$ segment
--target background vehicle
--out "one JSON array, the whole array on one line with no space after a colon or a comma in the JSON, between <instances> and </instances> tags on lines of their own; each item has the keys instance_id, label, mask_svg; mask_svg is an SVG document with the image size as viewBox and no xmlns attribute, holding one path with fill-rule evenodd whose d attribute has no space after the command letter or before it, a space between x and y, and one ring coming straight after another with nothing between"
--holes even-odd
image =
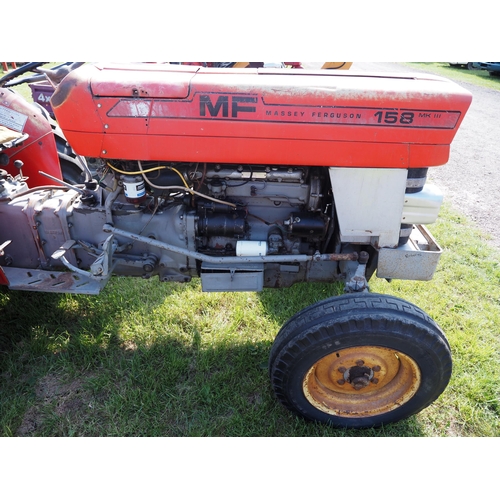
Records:
<instances>
[{"instance_id":1,"label":"background vehicle","mask_svg":"<svg viewBox=\"0 0 500 500\"><path fill-rule=\"evenodd\" d=\"M472 64L475 69L480 69L488 71L490 75L495 76L500 76L500 62L474 62Z\"/></svg>"},{"instance_id":2,"label":"background vehicle","mask_svg":"<svg viewBox=\"0 0 500 500\"><path fill-rule=\"evenodd\" d=\"M97 294L114 274L181 282L200 276L203 291L259 291L266 287L282 288L304 281L345 283L345 295L314 304L292 317L278 334L270 355L269 373L276 396L284 405L305 418L345 427L366 427L396 421L417 412L434 401L446 387L451 374L451 353L443 332L427 314L405 300L369 293L368 281L374 272L381 278L431 280L441 251L425 226L437 219L442 195L426 182L427 169L446 163L450 145L471 102L471 94L450 81L427 75L376 75L331 71L299 71L280 68L250 68L236 69L147 64L141 65L86 65L72 71L58 85L50 103L68 142L96 173L96 180L70 186L52 176L52 185L39 185L30 176L40 168L37 157L24 156L21 174L14 160L22 142L5 141L0 196L0 283L17 290ZM23 139L28 120L39 117L2 104L0 119ZM43 154L57 164L55 144Z\"/></svg>"},{"instance_id":3,"label":"background vehicle","mask_svg":"<svg viewBox=\"0 0 500 500\"><path fill-rule=\"evenodd\" d=\"M474 63L470 62L449 62L450 66L455 67L461 67L461 66L465 67L470 70L475 68L473 66Z\"/></svg>"}]
</instances>

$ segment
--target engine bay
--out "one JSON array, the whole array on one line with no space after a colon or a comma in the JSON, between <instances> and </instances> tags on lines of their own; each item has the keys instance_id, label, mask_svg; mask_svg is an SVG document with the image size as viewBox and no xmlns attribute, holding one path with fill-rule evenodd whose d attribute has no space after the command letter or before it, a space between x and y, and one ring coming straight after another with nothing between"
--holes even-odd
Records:
<instances>
[{"instance_id":1,"label":"engine bay","mask_svg":"<svg viewBox=\"0 0 500 500\"><path fill-rule=\"evenodd\" d=\"M334 280L339 276L338 261L314 261L313 257L341 249L334 237L334 211L327 169L310 167L157 162L111 161L96 158L88 160L97 180L82 190L58 189L24 193L26 186L19 185L17 193L13 179L9 179L8 203L1 204L7 216L0 219L1 230L12 242L0 261L1 265L25 268L61 269L63 263L83 271L93 267L105 248L109 236L105 228L124 229L138 238L132 242L115 235L108 251L112 253L113 272L148 278L157 274L164 281L188 281L194 276L201 276L209 289L243 289L259 290L264 286L289 286L313 273L315 279ZM64 261L54 257L63 245L68 246ZM170 246L165 249L155 245L156 241ZM235 257L228 268L227 257ZM257 283L250 283L257 276ZM21 233L30 237L18 237Z\"/></svg>"}]
</instances>

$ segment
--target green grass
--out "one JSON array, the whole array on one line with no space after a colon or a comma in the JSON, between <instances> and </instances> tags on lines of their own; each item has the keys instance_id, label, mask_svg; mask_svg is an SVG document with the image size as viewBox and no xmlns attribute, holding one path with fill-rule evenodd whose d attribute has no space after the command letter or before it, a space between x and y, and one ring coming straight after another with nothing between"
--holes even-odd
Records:
<instances>
[{"instance_id":1,"label":"green grass","mask_svg":"<svg viewBox=\"0 0 500 500\"><path fill-rule=\"evenodd\" d=\"M485 238L471 227L463 216L445 208L440 221L430 228L445 250L432 282L417 282L372 280L372 291L395 295L409 300L428 312L446 332L454 357L454 372L449 387L433 405L407 420L375 430L346 431L306 422L288 412L274 399L267 372L267 359L273 340L280 327L292 314L321 299L341 293L341 285L303 284L281 290L266 290L260 293L202 293L198 279L188 284L162 284L155 280L114 277L99 297L27 293L4 290L0 297L0 314L2 325L0 364L2 403L0 413L1 435L61 436L500 436L500 346L497 335L500 322L500 277L499 254L485 243Z\"/></svg>"},{"instance_id":2,"label":"green grass","mask_svg":"<svg viewBox=\"0 0 500 500\"><path fill-rule=\"evenodd\" d=\"M496 90L500 90L500 77L496 76L491 76L487 71L477 69L469 70L463 67L452 67L446 62L422 62L420 63L406 63L404 64L410 68L415 68L430 72L460 82L468 83Z\"/></svg>"}]
</instances>

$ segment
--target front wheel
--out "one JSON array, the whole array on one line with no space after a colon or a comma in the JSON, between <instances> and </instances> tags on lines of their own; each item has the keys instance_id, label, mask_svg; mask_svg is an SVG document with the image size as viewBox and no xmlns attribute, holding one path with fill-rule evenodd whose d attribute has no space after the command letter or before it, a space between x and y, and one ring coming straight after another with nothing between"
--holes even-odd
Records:
<instances>
[{"instance_id":1,"label":"front wheel","mask_svg":"<svg viewBox=\"0 0 500 500\"><path fill-rule=\"evenodd\" d=\"M415 306L399 298L367 293L356 293L327 299L311 306L298 313L285 324L276 338L270 357L270 377L276 396L286 407L305 418L340 427L356 428L371 427L398 421L418 412L433 402L445 389L450 379L452 363L450 349L443 332L429 316Z\"/></svg>"}]
</instances>

